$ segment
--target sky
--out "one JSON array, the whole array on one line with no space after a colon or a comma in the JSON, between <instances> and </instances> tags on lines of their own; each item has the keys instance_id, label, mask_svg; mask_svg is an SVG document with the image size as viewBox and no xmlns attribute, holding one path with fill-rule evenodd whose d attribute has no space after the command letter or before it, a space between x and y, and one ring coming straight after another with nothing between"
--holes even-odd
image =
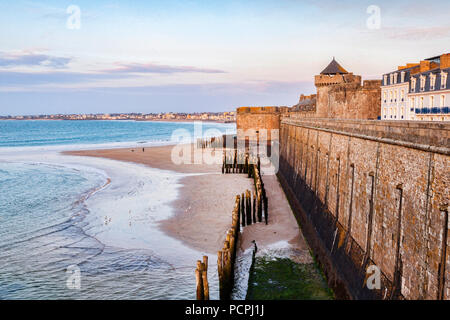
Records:
<instances>
[{"instance_id":1,"label":"sky","mask_svg":"<svg viewBox=\"0 0 450 320\"><path fill-rule=\"evenodd\" d=\"M347 71L362 75L363 79L381 79L381 75L409 62L415 62L450 51L450 18L450 0L436 0L430 5L422 1L409 0L389 1L312 0L180 1L171 0L157 1L115 1L99 0L43 1L0 0L0 115L16 115L139 112L143 113L178 112L231 111L240 106L293 106L301 95L315 93L314 76L322 71L334 57Z\"/></svg>"}]
</instances>

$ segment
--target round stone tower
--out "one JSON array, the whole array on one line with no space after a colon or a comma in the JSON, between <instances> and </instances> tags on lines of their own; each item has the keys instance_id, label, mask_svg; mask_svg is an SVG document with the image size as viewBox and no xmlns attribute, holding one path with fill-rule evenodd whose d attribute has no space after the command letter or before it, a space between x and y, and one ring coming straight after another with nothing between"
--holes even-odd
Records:
<instances>
[{"instance_id":1,"label":"round stone tower","mask_svg":"<svg viewBox=\"0 0 450 320\"><path fill-rule=\"evenodd\" d=\"M329 64L320 74L315 76L315 85L317 89L316 117L325 118L331 118L338 117L332 109L331 103L329 97L330 91L337 86L342 86L352 88L356 88L361 86L361 77L347 71L333 58Z\"/></svg>"}]
</instances>

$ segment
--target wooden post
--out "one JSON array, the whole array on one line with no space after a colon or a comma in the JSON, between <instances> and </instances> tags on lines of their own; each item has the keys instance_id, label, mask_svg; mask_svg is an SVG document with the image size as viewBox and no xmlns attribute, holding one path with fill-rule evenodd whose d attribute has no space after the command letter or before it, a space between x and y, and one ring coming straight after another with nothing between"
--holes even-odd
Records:
<instances>
[{"instance_id":1,"label":"wooden post","mask_svg":"<svg viewBox=\"0 0 450 320\"><path fill-rule=\"evenodd\" d=\"M242 173L243 171L243 163L242 158L243 160L242 155L242 153L240 153L239 156L239 165L238 163L239 169L239 173Z\"/></svg>"},{"instance_id":2,"label":"wooden post","mask_svg":"<svg viewBox=\"0 0 450 320\"><path fill-rule=\"evenodd\" d=\"M230 288L230 276L231 272L230 259L229 241L225 241L224 245L223 256L223 262L224 260L223 267L223 275L224 291L224 295L223 299L226 300L230 299L229 298Z\"/></svg>"},{"instance_id":3,"label":"wooden post","mask_svg":"<svg viewBox=\"0 0 450 320\"><path fill-rule=\"evenodd\" d=\"M209 285L207 277L207 273L205 272L202 273L203 289L204 289L203 296L204 300L209 300Z\"/></svg>"},{"instance_id":4,"label":"wooden post","mask_svg":"<svg viewBox=\"0 0 450 320\"><path fill-rule=\"evenodd\" d=\"M264 208L265 222L266 226L268 223L268 201L267 197L264 197L263 200L264 204Z\"/></svg>"},{"instance_id":5,"label":"wooden post","mask_svg":"<svg viewBox=\"0 0 450 320\"><path fill-rule=\"evenodd\" d=\"M236 230L238 234L240 231L240 227L241 213L240 206L241 208L240 203L240 197L238 194L236 197L237 214L237 227L236 225L237 230Z\"/></svg>"},{"instance_id":6,"label":"wooden post","mask_svg":"<svg viewBox=\"0 0 450 320\"><path fill-rule=\"evenodd\" d=\"M258 205L258 222L262 222L262 205L261 192L259 189L258 193L257 197L258 197L257 201Z\"/></svg>"},{"instance_id":7,"label":"wooden post","mask_svg":"<svg viewBox=\"0 0 450 320\"><path fill-rule=\"evenodd\" d=\"M248 153L247 155L246 153L245 158L244 173L248 173Z\"/></svg>"},{"instance_id":8,"label":"wooden post","mask_svg":"<svg viewBox=\"0 0 450 320\"><path fill-rule=\"evenodd\" d=\"M204 271L207 272L208 268L208 256L203 256L203 261Z\"/></svg>"},{"instance_id":9,"label":"wooden post","mask_svg":"<svg viewBox=\"0 0 450 320\"><path fill-rule=\"evenodd\" d=\"M233 173L236 172L236 173L238 172L237 169L237 151L235 148L234 153L234 158L233 169Z\"/></svg>"},{"instance_id":10,"label":"wooden post","mask_svg":"<svg viewBox=\"0 0 450 320\"><path fill-rule=\"evenodd\" d=\"M253 213L252 211L253 215L253 223L256 223L257 222L256 217L256 194L257 193L253 192L253 205L252 209Z\"/></svg>"},{"instance_id":11,"label":"wooden post","mask_svg":"<svg viewBox=\"0 0 450 320\"><path fill-rule=\"evenodd\" d=\"M218 269L219 287L219 296L221 300L224 299L224 293L223 274L223 255L222 251L218 251L218 256L217 263Z\"/></svg>"},{"instance_id":12,"label":"wooden post","mask_svg":"<svg viewBox=\"0 0 450 320\"><path fill-rule=\"evenodd\" d=\"M222 160L222 174L225 173L225 150L223 151Z\"/></svg>"},{"instance_id":13,"label":"wooden post","mask_svg":"<svg viewBox=\"0 0 450 320\"><path fill-rule=\"evenodd\" d=\"M204 300L209 300L209 285L207 277L208 263L208 256L203 256L203 261L202 266L203 270L202 275L203 292Z\"/></svg>"},{"instance_id":14,"label":"wooden post","mask_svg":"<svg viewBox=\"0 0 450 320\"><path fill-rule=\"evenodd\" d=\"M246 193L246 215L247 225L251 225L252 224L251 209L251 195L249 190L247 190Z\"/></svg>"},{"instance_id":15,"label":"wooden post","mask_svg":"<svg viewBox=\"0 0 450 320\"><path fill-rule=\"evenodd\" d=\"M195 270L196 278L196 283L197 293L196 291L197 300L204 300L204 295L203 282L202 271L201 260L197 261L197 269Z\"/></svg>"},{"instance_id":16,"label":"wooden post","mask_svg":"<svg viewBox=\"0 0 450 320\"><path fill-rule=\"evenodd\" d=\"M246 220L245 203L245 198L244 193L242 193L241 198L241 210L242 222L242 226L245 227L246 225Z\"/></svg>"}]
</instances>

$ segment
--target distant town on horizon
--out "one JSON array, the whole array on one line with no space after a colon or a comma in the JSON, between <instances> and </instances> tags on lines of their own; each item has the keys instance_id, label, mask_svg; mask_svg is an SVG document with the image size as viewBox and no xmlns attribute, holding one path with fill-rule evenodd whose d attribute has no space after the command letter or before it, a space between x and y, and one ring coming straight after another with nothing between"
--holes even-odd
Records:
<instances>
[{"instance_id":1,"label":"distant town on horizon","mask_svg":"<svg viewBox=\"0 0 450 320\"><path fill-rule=\"evenodd\" d=\"M236 114L235 110L230 112L209 112L187 113L176 113L172 112L162 113L150 113L146 114L140 113L108 113L86 114L64 114L38 115L0 116L0 120L124 120L147 121L205 121L228 122L236 122Z\"/></svg>"}]
</instances>

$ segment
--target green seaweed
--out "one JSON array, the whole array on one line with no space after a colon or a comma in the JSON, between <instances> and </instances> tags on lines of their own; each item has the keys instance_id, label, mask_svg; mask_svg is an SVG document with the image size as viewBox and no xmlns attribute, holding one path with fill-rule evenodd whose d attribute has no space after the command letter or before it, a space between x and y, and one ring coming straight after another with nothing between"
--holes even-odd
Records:
<instances>
[{"instance_id":1,"label":"green seaweed","mask_svg":"<svg viewBox=\"0 0 450 320\"><path fill-rule=\"evenodd\" d=\"M329 289L326 282L317 266L313 263L303 264L296 263L288 258L272 258L264 256L265 257L256 257L255 262L250 274L247 296L247 300L329 300L334 298L332 291Z\"/></svg>"}]
</instances>

